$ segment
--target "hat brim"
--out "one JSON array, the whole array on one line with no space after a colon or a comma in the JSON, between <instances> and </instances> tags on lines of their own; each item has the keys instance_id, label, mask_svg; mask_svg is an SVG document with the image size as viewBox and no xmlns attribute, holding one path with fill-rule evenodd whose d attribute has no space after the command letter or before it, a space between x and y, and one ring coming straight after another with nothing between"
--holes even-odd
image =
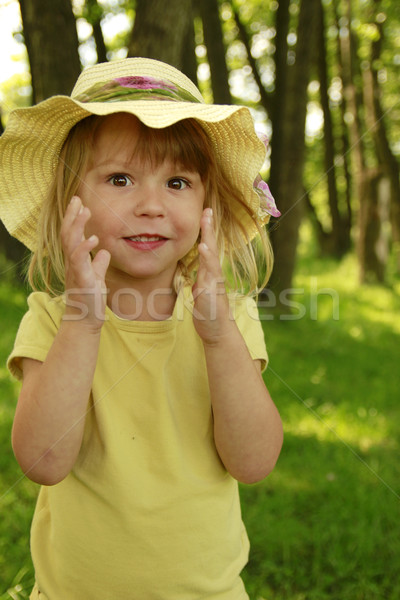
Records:
<instances>
[{"instance_id":1,"label":"hat brim","mask_svg":"<svg viewBox=\"0 0 400 600\"><path fill-rule=\"evenodd\" d=\"M34 251L37 238L37 224L42 202L53 180L61 149L72 127L81 120L91 115L105 116L120 112L130 113L138 118L146 125L153 128L164 128L184 119L191 118L198 120L210 138L221 170L231 183L242 192L251 212L257 214L259 207L259 198L253 187L253 183L263 164L265 157L265 146L256 135L250 111L245 107L225 105L212 105L201 103L149 100L82 103L67 96L54 96L33 107L18 109L11 113L5 133L0 138L1 165L0 170L0 197L1 217L8 231L30 249ZM239 217L251 237L257 233L254 223L244 209Z\"/></svg>"}]
</instances>

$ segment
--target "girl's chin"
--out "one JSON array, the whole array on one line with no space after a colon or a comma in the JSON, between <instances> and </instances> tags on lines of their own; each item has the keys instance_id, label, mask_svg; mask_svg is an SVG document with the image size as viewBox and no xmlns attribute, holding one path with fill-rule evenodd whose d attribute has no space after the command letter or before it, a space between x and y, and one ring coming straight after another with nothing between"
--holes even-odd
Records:
<instances>
[{"instance_id":1,"label":"girl's chin","mask_svg":"<svg viewBox=\"0 0 400 600\"><path fill-rule=\"evenodd\" d=\"M147 287L151 285L153 289L161 289L172 288L173 280L177 267L177 263L165 269L161 273L156 269L144 265L142 260L142 263L134 267L122 267L119 265L114 265L110 264L106 277L106 283L108 288L114 289L119 288L122 294L123 288L141 287L142 285Z\"/></svg>"}]
</instances>

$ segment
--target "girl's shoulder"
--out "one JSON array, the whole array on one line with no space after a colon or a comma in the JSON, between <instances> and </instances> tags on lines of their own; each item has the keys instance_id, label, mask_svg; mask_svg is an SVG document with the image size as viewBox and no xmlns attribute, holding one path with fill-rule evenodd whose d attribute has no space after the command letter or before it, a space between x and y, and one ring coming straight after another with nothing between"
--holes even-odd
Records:
<instances>
[{"instance_id":1,"label":"girl's shoulder","mask_svg":"<svg viewBox=\"0 0 400 600\"><path fill-rule=\"evenodd\" d=\"M7 366L12 375L20 380L22 379L21 358L31 358L43 362L58 330L62 317L64 311L62 298L52 298L49 294L42 292L32 292L27 299L28 309L23 316L18 329L13 349L7 360Z\"/></svg>"},{"instance_id":2,"label":"girl's shoulder","mask_svg":"<svg viewBox=\"0 0 400 600\"><path fill-rule=\"evenodd\" d=\"M65 304L63 296L58 296L54 297L45 292L40 291L36 291L29 294L27 301L29 311L35 313L42 312L46 312L50 315L54 315L55 316L60 315L60 318L65 308Z\"/></svg>"},{"instance_id":3,"label":"girl's shoulder","mask_svg":"<svg viewBox=\"0 0 400 600\"><path fill-rule=\"evenodd\" d=\"M247 318L258 321L259 319L259 315L256 300L253 296L245 295L237 293L229 293L228 296L230 306L231 314L235 320L240 319L245 319Z\"/></svg>"}]
</instances>

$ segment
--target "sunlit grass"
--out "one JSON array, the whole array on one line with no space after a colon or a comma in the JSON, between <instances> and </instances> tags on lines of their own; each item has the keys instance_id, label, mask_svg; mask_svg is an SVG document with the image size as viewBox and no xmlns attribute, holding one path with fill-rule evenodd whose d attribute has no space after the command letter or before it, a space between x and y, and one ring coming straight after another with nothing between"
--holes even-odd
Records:
<instances>
[{"instance_id":1,"label":"sunlit grass","mask_svg":"<svg viewBox=\"0 0 400 600\"><path fill-rule=\"evenodd\" d=\"M292 297L297 303L292 320L268 315L263 321L270 358L270 367L265 374L266 382L283 418L285 431L284 447L276 469L264 483L242 489L244 515L253 545L250 563L245 574L247 586L253 599L289 600L303 598L307 600L364 600L397 599L400 595L400 542L397 535L400 498L398 451L400 434L399 417L398 366L400 351L400 294L396 279L391 287L358 285L357 262L351 255L340 263L327 259L316 260L310 257L307 244L300 252L300 267L294 286L299 292Z\"/></svg>"}]
</instances>

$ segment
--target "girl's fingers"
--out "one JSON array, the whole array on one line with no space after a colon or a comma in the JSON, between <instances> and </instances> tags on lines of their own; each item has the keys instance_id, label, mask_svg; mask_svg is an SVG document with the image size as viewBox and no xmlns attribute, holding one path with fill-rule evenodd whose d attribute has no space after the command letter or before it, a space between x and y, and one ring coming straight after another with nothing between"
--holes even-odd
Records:
<instances>
[{"instance_id":1,"label":"girl's fingers","mask_svg":"<svg viewBox=\"0 0 400 600\"><path fill-rule=\"evenodd\" d=\"M85 226L91 215L89 209L83 205L79 197L73 197L66 211L61 230L61 237L65 260L65 288L70 297L77 299L87 308L86 315L89 319L98 320L98 306L105 308L105 276L110 260L110 254L105 250L98 250L92 261L91 254L99 243L99 238L95 235L85 238ZM74 307L69 306L67 301L66 314L74 313Z\"/></svg>"},{"instance_id":2,"label":"girl's fingers","mask_svg":"<svg viewBox=\"0 0 400 600\"><path fill-rule=\"evenodd\" d=\"M77 244L69 256L70 262L82 262L87 261L90 265L90 253L98 244L98 240L97 236L93 235L87 239L83 239L80 243Z\"/></svg>"},{"instance_id":3,"label":"girl's fingers","mask_svg":"<svg viewBox=\"0 0 400 600\"><path fill-rule=\"evenodd\" d=\"M110 255L108 251L99 249L92 261L91 253L99 243L98 237L93 235L86 239L84 233L85 226L91 215L90 210L84 206L78 196L74 196L67 208L61 229L61 233L62 243L66 261L66 269L69 275L69 280L74 282L73 287L92 287L97 279L104 280L110 261Z\"/></svg>"},{"instance_id":4,"label":"girl's fingers","mask_svg":"<svg viewBox=\"0 0 400 600\"><path fill-rule=\"evenodd\" d=\"M212 251L218 253L217 244L214 228L212 208L206 208L203 213L200 223L201 231L201 243L203 243Z\"/></svg>"},{"instance_id":5,"label":"girl's fingers","mask_svg":"<svg viewBox=\"0 0 400 600\"><path fill-rule=\"evenodd\" d=\"M213 277L222 278L222 273L219 258L218 246L214 229L212 210L208 208L204 210L200 223L201 231L201 240L198 249L200 257L200 267L199 271L204 271L208 273Z\"/></svg>"},{"instance_id":6,"label":"girl's fingers","mask_svg":"<svg viewBox=\"0 0 400 600\"><path fill-rule=\"evenodd\" d=\"M91 262L90 252L98 245L98 239L95 235L83 241L74 248L71 253L66 256L66 271L68 275L67 279L74 281L74 287L90 287L94 282L94 275Z\"/></svg>"},{"instance_id":7,"label":"girl's fingers","mask_svg":"<svg viewBox=\"0 0 400 600\"><path fill-rule=\"evenodd\" d=\"M96 254L92 262L92 266L98 277L104 280L110 261L111 257L110 253L104 249L100 249Z\"/></svg>"},{"instance_id":8,"label":"girl's fingers","mask_svg":"<svg viewBox=\"0 0 400 600\"><path fill-rule=\"evenodd\" d=\"M66 211L61 228L61 237L64 249L67 254L71 253L81 242L85 240L84 231L85 226L90 217L90 212L88 208L84 207L79 197L75 196L72 199Z\"/></svg>"},{"instance_id":9,"label":"girl's fingers","mask_svg":"<svg viewBox=\"0 0 400 600\"><path fill-rule=\"evenodd\" d=\"M65 212L61 229L64 230L68 230L71 226L76 218L80 213L82 209L82 202L78 196L74 196L71 200Z\"/></svg>"}]
</instances>

